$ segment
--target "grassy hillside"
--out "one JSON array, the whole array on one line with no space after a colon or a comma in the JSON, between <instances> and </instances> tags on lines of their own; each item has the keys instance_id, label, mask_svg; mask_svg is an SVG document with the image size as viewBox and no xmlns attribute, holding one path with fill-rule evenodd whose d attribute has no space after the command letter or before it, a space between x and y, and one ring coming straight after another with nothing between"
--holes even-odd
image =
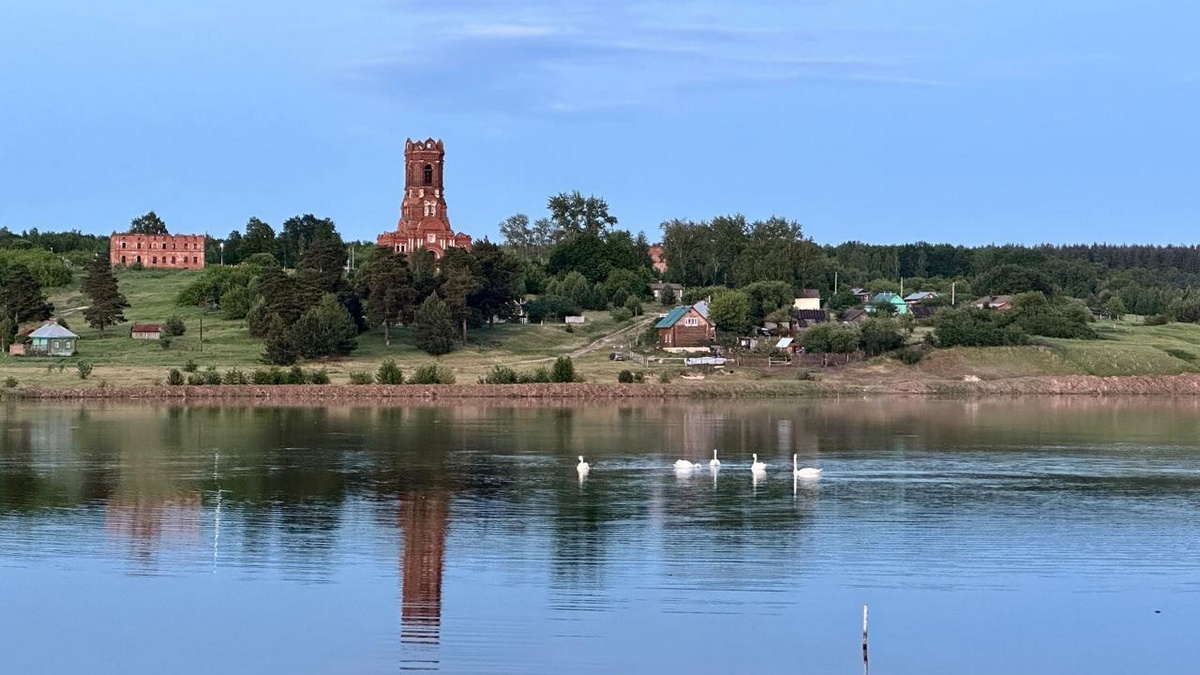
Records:
<instances>
[{"instance_id":1,"label":"grassy hillside","mask_svg":"<svg viewBox=\"0 0 1200 675\"><path fill-rule=\"evenodd\" d=\"M168 368L181 367L191 359L202 369L211 365L223 370L235 367L245 370L265 367L259 360L263 345L250 336L243 321L229 321L195 307L179 307L174 302L180 291L201 275L199 271L117 271L118 286L131 305L124 313L129 321L101 332L88 326L81 313L87 302L76 287L51 290L50 299L73 331L81 336L77 355L69 359L48 359L0 357L0 372L23 383L50 386L78 386L77 360L92 361L94 370L89 382L104 380L110 385L150 384L164 379ZM497 363L525 370L551 363L555 357L583 348L595 340L633 323L616 324L606 312L587 312L588 323L568 333L563 324L531 325L499 325L470 332L467 345L435 360L454 369L460 382L473 382ZM416 348L410 331L393 329L392 345L385 345L382 330L373 330L359 337L359 348L351 357L304 365L327 368L335 382L347 380L351 370L374 371L385 357L395 359L406 372L435 359ZM187 327L186 335L173 339L169 349L163 349L159 342L134 340L129 335L133 323L162 323L173 314L181 316ZM593 352L576 357L576 365L586 378L614 382L621 365L608 361L608 348L603 344Z\"/></svg>"},{"instance_id":2,"label":"grassy hillside","mask_svg":"<svg viewBox=\"0 0 1200 675\"><path fill-rule=\"evenodd\" d=\"M81 335L78 355L72 359L0 358L0 377L15 377L20 383L67 388L81 385L75 365L80 359L94 363L94 371L86 386L95 386L102 380L109 385L145 385L164 380L168 369L193 361L202 369L212 365L223 371L235 367L248 371L261 366L262 345L248 334L243 321L229 321L195 307L179 307L174 302L180 291L202 273L194 271L118 271L119 286L132 306L125 312L129 321L102 333L87 326L81 313L86 301L75 287L55 290L50 297L73 331ZM1041 340L1039 345L997 348L961 348L937 350L917 366L906 366L887 358L816 373L819 378L961 378L972 375L984 379L1047 375L1168 375L1200 371L1200 326L1189 324L1150 326L1131 321L1095 323L1102 340ZM550 363L559 355L573 353L577 371L590 382L614 382L620 369L645 369L652 380L658 367L678 375L678 366L643 367L607 359L610 350L628 343L640 329L604 340L585 353L578 351L632 323L616 324L606 312L588 312L588 324L569 333L564 325L502 325L470 332L468 345L435 360L455 370L459 382L472 383L498 363L524 371ZM393 345L385 346L381 330L373 330L359 337L359 349L350 357L306 365L327 368L334 382L347 382L350 371L374 371L384 358L394 358L406 372L435 359L417 349L408 330L393 331ZM132 340L128 334L132 323L161 323L175 313L187 324L187 333L164 350L158 342ZM752 369L731 367L729 379L797 379L797 368Z\"/></svg>"}]
</instances>

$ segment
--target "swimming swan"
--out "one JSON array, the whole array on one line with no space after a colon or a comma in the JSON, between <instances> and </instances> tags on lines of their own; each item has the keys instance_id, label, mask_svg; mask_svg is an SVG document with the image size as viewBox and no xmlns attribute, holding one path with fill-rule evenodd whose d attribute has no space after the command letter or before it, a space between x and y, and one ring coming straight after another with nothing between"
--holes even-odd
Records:
<instances>
[{"instance_id":1,"label":"swimming swan","mask_svg":"<svg viewBox=\"0 0 1200 675\"><path fill-rule=\"evenodd\" d=\"M584 461L583 455L578 457L577 471L581 474L586 474L590 469L590 465Z\"/></svg>"},{"instance_id":2,"label":"swimming swan","mask_svg":"<svg viewBox=\"0 0 1200 675\"><path fill-rule=\"evenodd\" d=\"M678 459L674 464L674 468L678 470L682 470L698 468L701 465L698 463L694 463L684 459Z\"/></svg>"},{"instance_id":3,"label":"swimming swan","mask_svg":"<svg viewBox=\"0 0 1200 675\"><path fill-rule=\"evenodd\" d=\"M793 454L793 476L801 478L815 478L820 476L823 469L810 467L798 468L798 464L797 462L798 454Z\"/></svg>"},{"instance_id":4,"label":"swimming swan","mask_svg":"<svg viewBox=\"0 0 1200 675\"><path fill-rule=\"evenodd\" d=\"M752 454L753 460L751 467L751 471L754 473L765 473L767 466L766 464L759 461L756 453Z\"/></svg>"},{"instance_id":5,"label":"swimming swan","mask_svg":"<svg viewBox=\"0 0 1200 675\"><path fill-rule=\"evenodd\" d=\"M717 449L714 448L713 453L713 458L708 463L710 467L719 467L721 463L719 459L717 459Z\"/></svg>"}]
</instances>

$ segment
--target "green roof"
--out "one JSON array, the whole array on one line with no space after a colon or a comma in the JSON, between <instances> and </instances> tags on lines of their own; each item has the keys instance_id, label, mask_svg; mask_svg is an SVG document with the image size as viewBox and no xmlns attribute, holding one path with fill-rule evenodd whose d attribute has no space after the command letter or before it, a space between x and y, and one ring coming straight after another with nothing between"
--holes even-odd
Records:
<instances>
[{"instance_id":1,"label":"green roof","mask_svg":"<svg viewBox=\"0 0 1200 675\"><path fill-rule=\"evenodd\" d=\"M685 315L690 308L687 306L677 306L672 310L655 325L655 328L670 328L681 318Z\"/></svg>"}]
</instances>

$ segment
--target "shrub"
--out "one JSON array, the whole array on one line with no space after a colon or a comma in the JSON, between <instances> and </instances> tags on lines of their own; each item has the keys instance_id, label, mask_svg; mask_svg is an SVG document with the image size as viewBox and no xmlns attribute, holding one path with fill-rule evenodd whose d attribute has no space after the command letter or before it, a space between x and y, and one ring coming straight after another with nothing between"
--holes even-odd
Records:
<instances>
[{"instance_id":1,"label":"shrub","mask_svg":"<svg viewBox=\"0 0 1200 675\"><path fill-rule=\"evenodd\" d=\"M552 382L572 382L576 380L576 375L573 363L569 356L564 355L557 358L553 366L550 374Z\"/></svg>"},{"instance_id":2,"label":"shrub","mask_svg":"<svg viewBox=\"0 0 1200 675\"><path fill-rule=\"evenodd\" d=\"M1154 326L1167 324L1169 320L1167 316L1163 314L1159 314L1146 317L1144 320L1144 325L1149 325Z\"/></svg>"},{"instance_id":3,"label":"shrub","mask_svg":"<svg viewBox=\"0 0 1200 675\"><path fill-rule=\"evenodd\" d=\"M616 323L624 322L632 318L633 314L630 309L623 307L615 308L609 313L611 317Z\"/></svg>"},{"instance_id":4,"label":"shrub","mask_svg":"<svg viewBox=\"0 0 1200 675\"><path fill-rule=\"evenodd\" d=\"M226 371L222 378L222 383L228 385L243 385L248 383L248 379L244 372L236 368Z\"/></svg>"},{"instance_id":5,"label":"shrub","mask_svg":"<svg viewBox=\"0 0 1200 675\"><path fill-rule=\"evenodd\" d=\"M444 366L437 364L425 364L417 368L414 373L409 379L410 384L428 385L433 384L454 384L456 379L452 370Z\"/></svg>"},{"instance_id":6,"label":"shrub","mask_svg":"<svg viewBox=\"0 0 1200 675\"><path fill-rule=\"evenodd\" d=\"M547 383L551 382L551 372L549 368L545 366L540 366L530 373L522 373L518 374L518 383Z\"/></svg>"},{"instance_id":7,"label":"shrub","mask_svg":"<svg viewBox=\"0 0 1200 675\"><path fill-rule=\"evenodd\" d=\"M617 379L619 383L634 383L634 377L633 373L629 370L623 370L619 372Z\"/></svg>"},{"instance_id":8,"label":"shrub","mask_svg":"<svg viewBox=\"0 0 1200 675\"><path fill-rule=\"evenodd\" d=\"M15 388L18 384L18 380L14 377L10 376L5 378L4 384L6 388Z\"/></svg>"},{"instance_id":9,"label":"shrub","mask_svg":"<svg viewBox=\"0 0 1200 675\"><path fill-rule=\"evenodd\" d=\"M325 385L330 384L330 378L326 369L324 368L311 371L308 375L308 383L316 385Z\"/></svg>"},{"instance_id":10,"label":"shrub","mask_svg":"<svg viewBox=\"0 0 1200 675\"><path fill-rule=\"evenodd\" d=\"M201 373L189 373L187 377L187 385L201 385L205 384L205 376Z\"/></svg>"},{"instance_id":11,"label":"shrub","mask_svg":"<svg viewBox=\"0 0 1200 675\"><path fill-rule=\"evenodd\" d=\"M210 385L220 385L222 382L222 377L215 366L209 366L203 373L203 384Z\"/></svg>"},{"instance_id":12,"label":"shrub","mask_svg":"<svg viewBox=\"0 0 1200 675\"><path fill-rule=\"evenodd\" d=\"M369 385L373 383L374 379L370 373L365 371L350 371L349 376L350 384L355 385Z\"/></svg>"},{"instance_id":13,"label":"shrub","mask_svg":"<svg viewBox=\"0 0 1200 675\"><path fill-rule=\"evenodd\" d=\"M189 359L183 368L184 372L193 373L198 369L198 366L193 359Z\"/></svg>"},{"instance_id":14,"label":"shrub","mask_svg":"<svg viewBox=\"0 0 1200 675\"><path fill-rule=\"evenodd\" d=\"M177 315L173 315L165 321L163 328L163 335L167 337L181 336L185 334L186 330L186 326L181 318Z\"/></svg>"},{"instance_id":15,"label":"shrub","mask_svg":"<svg viewBox=\"0 0 1200 675\"><path fill-rule=\"evenodd\" d=\"M80 379L86 379L93 372L93 365L90 361L82 360L76 363L78 374Z\"/></svg>"},{"instance_id":16,"label":"shrub","mask_svg":"<svg viewBox=\"0 0 1200 675\"><path fill-rule=\"evenodd\" d=\"M637 371L633 373L633 381L636 383L645 383L645 373L642 371Z\"/></svg>"},{"instance_id":17,"label":"shrub","mask_svg":"<svg viewBox=\"0 0 1200 675\"><path fill-rule=\"evenodd\" d=\"M376 373L375 378L376 383L388 385L399 385L404 383L404 377L402 371L393 359L385 359L380 365Z\"/></svg>"},{"instance_id":18,"label":"shrub","mask_svg":"<svg viewBox=\"0 0 1200 675\"><path fill-rule=\"evenodd\" d=\"M671 380L671 376L669 372L665 370L660 370L657 375L658 383L663 384L668 384Z\"/></svg>"},{"instance_id":19,"label":"shrub","mask_svg":"<svg viewBox=\"0 0 1200 675\"><path fill-rule=\"evenodd\" d=\"M891 354L903 363L909 365L916 365L922 361L926 354L924 350L912 347L907 347L896 351Z\"/></svg>"},{"instance_id":20,"label":"shrub","mask_svg":"<svg viewBox=\"0 0 1200 675\"><path fill-rule=\"evenodd\" d=\"M259 369L255 370L252 376L253 383L257 385L274 385L283 384L284 376L280 369L276 367L268 369Z\"/></svg>"},{"instance_id":21,"label":"shrub","mask_svg":"<svg viewBox=\"0 0 1200 675\"><path fill-rule=\"evenodd\" d=\"M163 350L169 350L172 343L172 338L168 336L165 336L160 338L159 342L160 346Z\"/></svg>"},{"instance_id":22,"label":"shrub","mask_svg":"<svg viewBox=\"0 0 1200 675\"><path fill-rule=\"evenodd\" d=\"M292 365L291 367L284 376L283 383L290 385L305 384L307 378L302 368L298 365Z\"/></svg>"},{"instance_id":23,"label":"shrub","mask_svg":"<svg viewBox=\"0 0 1200 675\"><path fill-rule=\"evenodd\" d=\"M182 372L176 368L172 368L168 370L167 384L173 386L178 386L183 385L185 381Z\"/></svg>"},{"instance_id":24,"label":"shrub","mask_svg":"<svg viewBox=\"0 0 1200 675\"><path fill-rule=\"evenodd\" d=\"M514 384L518 382L518 374L511 368L501 365L494 365L492 369L480 380L481 383L488 384Z\"/></svg>"}]
</instances>

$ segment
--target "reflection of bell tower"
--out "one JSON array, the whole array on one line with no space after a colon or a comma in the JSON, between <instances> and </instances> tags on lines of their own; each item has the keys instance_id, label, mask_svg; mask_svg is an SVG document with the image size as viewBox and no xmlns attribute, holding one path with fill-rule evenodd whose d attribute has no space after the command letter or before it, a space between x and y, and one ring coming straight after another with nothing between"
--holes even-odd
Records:
<instances>
[{"instance_id":1,"label":"reflection of bell tower","mask_svg":"<svg viewBox=\"0 0 1200 675\"><path fill-rule=\"evenodd\" d=\"M444 553L448 522L449 498L445 490L434 488L427 491L413 492L403 495L400 510L400 524L403 530L404 545L402 567L401 643L405 645L420 646L436 646L439 641Z\"/></svg>"},{"instance_id":2,"label":"reflection of bell tower","mask_svg":"<svg viewBox=\"0 0 1200 675\"><path fill-rule=\"evenodd\" d=\"M443 141L430 138L424 141L407 140L405 147L405 190L401 205L401 212L396 231L380 234L377 240L378 245L390 247L397 253L408 253L421 248L430 249L439 259L449 247L471 248L471 237L465 234L455 234L450 226L444 192L443 172L445 151Z\"/></svg>"}]
</instances>

